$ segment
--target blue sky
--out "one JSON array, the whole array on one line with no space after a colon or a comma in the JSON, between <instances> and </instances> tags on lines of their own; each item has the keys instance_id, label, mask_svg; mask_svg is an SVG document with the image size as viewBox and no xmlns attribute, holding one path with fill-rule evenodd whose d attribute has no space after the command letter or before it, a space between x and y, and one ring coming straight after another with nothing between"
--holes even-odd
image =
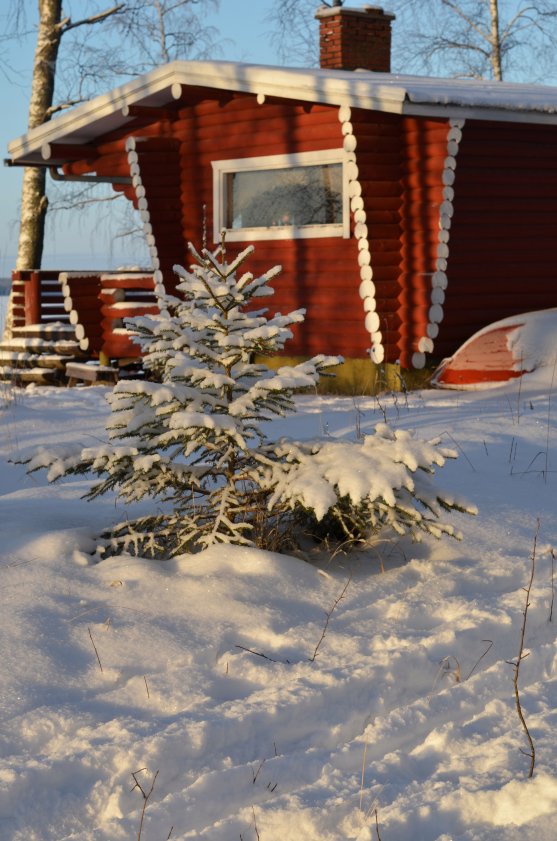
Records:
<instances>
[{"instance_id":1,"label":"blue sky","mask_svg":"<svg viewBox=\"0 0 557 841\"><path fill-rule=\"evenodd\" d=\"M275 0L221 0L219 13L214 16L214 23L226 40L218 58L247 61L264 64L278 64L279 60L268 36L269 24L264 21ZM108 246L106 226L80 225L76 218L80 214L63 212L48 227L44 263L44 267L79 268L75 260L71 266L67 260L75 255L90 268ZM6 57L17 78L16 84L8 82L0 73L0 113L4 116L0 122L0 145L3 160L7 155L7 143L25 132L34 45L32 36L25 45L13 45ZM0 166L0 277L10 275L17 247L19 200L21 181L21 170ZM134 259L132 253L114 253L114 261ZM359 5L350 1L345 5ZM106 265L101 256L101 265Z\"/></svg>"}]
</instances>

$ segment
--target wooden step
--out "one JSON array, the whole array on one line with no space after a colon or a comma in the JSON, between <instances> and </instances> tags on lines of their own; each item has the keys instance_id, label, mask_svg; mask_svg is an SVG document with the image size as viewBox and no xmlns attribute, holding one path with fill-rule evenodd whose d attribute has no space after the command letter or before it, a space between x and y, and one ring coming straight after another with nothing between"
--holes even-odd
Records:
<instances>
[{"instance_id":1,"label":"wooden step","mask_svg":"<svg viewBox=\"0 0 557 841\"><path fill-rule=\"evenodd\" d=\"M38 338L24 339L15 337L4 342L0 343L0 353L48 354L74 356L82 356L78 341L70 341L62 340L49 342Z\"/></svg>"},{"instance_id":2,"label":"wooden step","mask_svg":"<svg viewBox=\"0 0 557 841\"><path fill-rule=\"evenodd\" d=\"M0 367L0 381L5 382L9 382L14 385L34 383L44 385L53 385L59 382L58 372L54 369L42 368L14 368L6 366L7 367Z\"/></svg>"},{"instance_id":3,"label":"wooden step","mask_svg":"<svg viewBox=\"0 0 557 841\"><path fill-rule=\"evenodd\" d=\"M71 355L47 354L36 354L12 352L0 350L0 367L23 368L49 368L64 371L67 363L75 361L75 357Z\"/></svg>"},{"instance_id":4,"label":"wooden step","mask_svg":"<svg viewBox=\"0 0 557 841\"><path fill-rule=\"evenodd\" d=\"M75 340L75 332L72 325L58 321L47 324L37 324L14 328L13 333L14 337L23 338L39 338L46 339L50 341Z\"/></svg>"},{"instance_id":5,"label":"wooden step","mask_svg":"<svg viewBox=\"0 0 557 841\"><path fill-rule=\"evenodd\" d=\"M80 349L73 327L57 321L49 324L37 324L15 328L12 337L0 343L0 381L7 382L17 385L25 385L32 383L43 385L65 385L65 370L68 363L82 360L86 358Z\"/></svg>"}]
</instances>

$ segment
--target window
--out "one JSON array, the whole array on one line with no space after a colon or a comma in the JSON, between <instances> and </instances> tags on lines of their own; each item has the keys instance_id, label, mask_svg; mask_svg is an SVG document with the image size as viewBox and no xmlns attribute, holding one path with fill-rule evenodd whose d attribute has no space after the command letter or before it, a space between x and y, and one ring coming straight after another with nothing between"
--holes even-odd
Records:
<instances>
[{"instance_id":1,"label":"window","mask_svg":"<svg viewBox=\"0 0 557 841\"><path fill-rule=\"evenodd\" d=\"M349 237L348 192L346 188L342 149L325 151L213 162L214 192L214 241L219 242L221 229L226 229L228 240L278 239L334 236Z\"/></svg>"}]
</instances>

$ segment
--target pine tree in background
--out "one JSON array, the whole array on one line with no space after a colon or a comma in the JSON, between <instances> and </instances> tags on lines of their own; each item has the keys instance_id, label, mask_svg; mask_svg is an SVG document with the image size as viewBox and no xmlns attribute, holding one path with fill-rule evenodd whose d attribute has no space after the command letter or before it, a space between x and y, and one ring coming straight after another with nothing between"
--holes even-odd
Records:
<instances>
[{"instance_id":1,"label":"pine tree in background","mask_svg":"<svg viewBox=\"0 0 557 841\"><path fill-rule=\"evenodd\" d=\"M373 434L355 442L330 439L306 442L270 441L263 430L264 422L295 411L293 391L316 386L321 373L342 361L337 357L319 356L295 366L284 366L275 371L253 359L278 354L292 334L290 327L304 320L304 310L269 317L265 309L254 309L258 301L274 294L269 282L281 270L278 266L255 279L251 273L237 274L254 248L249 247L228 264L224 244L215 254L190 248L195 261L189 272L177 266L179 298L161 294L159 315L133 319L131 324L144 353L144 365L152 380L119 381L109 397L112 413L107 426L111 442L105 446L52 452L42 449L26 461L29 471L47 467L50 482L67 475L91 473L102 478L85 496L90 500L114 489L127 504L150 498L157 502L157 513L119 523L102 536L100 551L111 555L125 551L164 558L223 542L277 548L295 544L297 536L323 521L322 537L334 532L342 539L360 543L386 526L401 534L408 532L416 539L421 533L458 535L453 526L438 521L442 509L471 510L468 506L436 490L428 474L456 453L440 448L437 442L422 442L405 432L393 432L382 423Z\"/></svg>"}]
</instances>

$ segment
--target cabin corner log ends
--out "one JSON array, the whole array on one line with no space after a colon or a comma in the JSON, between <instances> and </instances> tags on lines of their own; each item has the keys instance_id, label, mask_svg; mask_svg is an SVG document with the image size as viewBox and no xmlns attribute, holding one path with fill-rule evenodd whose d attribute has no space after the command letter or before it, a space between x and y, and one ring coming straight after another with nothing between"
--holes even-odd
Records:
<instances>
[{"instance_id":1,"label":"cabin corner log ends","mask_svg":"<svg viewBox=\"0 0 557 841\"><path fill-rule=\"evenodd\" d=\"M49 270L13 272L12 320L14 329L28 329L35 325L52 326L53 329L66 327L78 343L80 352L92 358L136 360L140 355L140 350L124 323L127 318L159 312L154 292L155 284L153 273L144 271L114 272L77 272Z\"/></svg>"}]
</instances>

